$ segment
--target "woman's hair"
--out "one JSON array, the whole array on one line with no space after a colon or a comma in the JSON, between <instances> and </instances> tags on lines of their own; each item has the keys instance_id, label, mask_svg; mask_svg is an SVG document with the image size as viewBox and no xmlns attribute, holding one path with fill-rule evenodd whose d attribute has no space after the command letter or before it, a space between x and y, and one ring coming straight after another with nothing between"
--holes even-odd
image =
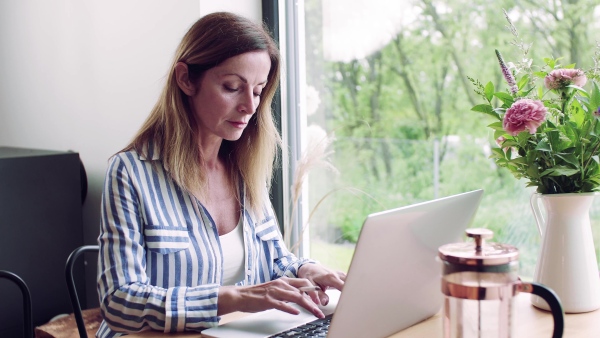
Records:
<instances>
[{"instance_id":1,"label":"woman's hair","mask_svg":"<svg viewBox=\"0 0 600 338\"><path fill-rule=\"evenodd\" d=\"M139 153L150 157L149 152L159 152L163 165L174 181L189 191L200 191L206 193L206 175L198 163L203 161L197 142L197 134L194 113L189 104L188 96L178 87L175 75L175 66L179 61L188 64L190 81L196 83L206 70L213 68L229 58L248 52L257 51L266 51L270 57L271 65L266 85L262 90L260 103L239 140L235 141L223 140L219 154L226 162L232 182L237 183L241 175L246 187L246 192L251 208L258 212L267 196L265 189L270 187L273 167L281 140L272 116L271 103L279 83L280 67L279 52L276 44L265 27L232 13L219 12L207 15L198 20L189 30L183 38L177 50L162 93L147 119L132 141L124 150L134 149Z\"/></svg>"}]
</instances>

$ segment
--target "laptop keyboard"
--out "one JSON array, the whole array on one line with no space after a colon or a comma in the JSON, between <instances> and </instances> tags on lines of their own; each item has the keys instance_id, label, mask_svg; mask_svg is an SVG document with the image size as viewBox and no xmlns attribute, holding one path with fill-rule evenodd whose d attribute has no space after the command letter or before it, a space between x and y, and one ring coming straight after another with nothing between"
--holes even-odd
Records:
<instances>
[{"instance_id":1,"label":"laptop keyboard","mask_svg":"<svg viewBox=\"0 0 600 338\"><path fill-rule=\"evenodd\" d=\"M298 337L305 338L322 337L326 337L333 314L331 314L322 319L317 319L313 321L300 325L296 327L280 333L270 336L270 338L291 338L289 337L298 338Z\"/></svg>"}]
</instances>

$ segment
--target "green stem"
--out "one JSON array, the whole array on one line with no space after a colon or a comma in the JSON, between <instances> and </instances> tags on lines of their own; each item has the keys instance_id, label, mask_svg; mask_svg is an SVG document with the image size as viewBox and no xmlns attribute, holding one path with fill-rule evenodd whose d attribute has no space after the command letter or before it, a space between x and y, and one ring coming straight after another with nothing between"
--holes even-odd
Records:
<instances>
[{"instance_id":1,"label":"green stem","mask_svg":"<svg viewBox=\"0 0 600 338\"><path fill-rule=\"evenodd\" d=\"M595 152L598 151L598 150L600 146L600 142L598 143L597 143L592 152L591 152L592 156L590 156L587 160L585 164L585 166L584 164L581 171L582 179L583 182L585 170L589 164L592 159L592 157ZM583 151L582 154L584 154ZM583 145L582 146L583 148Z\"/></svg>"}]
</instances>

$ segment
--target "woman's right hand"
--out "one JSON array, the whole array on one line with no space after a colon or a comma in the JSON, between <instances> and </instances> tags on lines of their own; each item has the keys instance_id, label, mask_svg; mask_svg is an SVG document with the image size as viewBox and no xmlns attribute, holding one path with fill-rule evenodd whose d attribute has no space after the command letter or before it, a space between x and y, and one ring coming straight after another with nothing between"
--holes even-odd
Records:
<instances>
[{"instance_id":1,"label":"woman's right hand","mask_svg":"<svg viewBox=\"0 0 600 338\"><path fill-rule=\"evenodd\" d=\"M316 291L304 292L299 290L300 287L309 287L314 285L308 279L283 277L278 279L261 284L248 286L223 286L219 289L218 304L218 316L237 311L246 312L258 312L270 309L275 309L296 315L300 313L299 309L291 305L292 302L299 305L319 318L323 318L325 316L318 306L320 302Z\"/></svg>"}]
</instances>

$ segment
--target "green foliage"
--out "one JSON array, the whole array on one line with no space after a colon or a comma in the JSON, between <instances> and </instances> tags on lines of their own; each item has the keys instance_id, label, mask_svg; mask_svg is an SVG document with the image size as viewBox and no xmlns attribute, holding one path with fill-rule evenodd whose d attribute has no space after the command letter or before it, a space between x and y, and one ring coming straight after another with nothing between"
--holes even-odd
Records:
<instances>
[{"instance_id":1,"label":"green foliage","mask_svg":"<svg viewBox=\"0 0 600 338\"><path fill-rule=\"evenodd\" d=\"M561 80L559 88L544 92L535 89L537 79L532 80L526 73L518 81L518 91L513 94L506 92L496 92L491 81L486 85L482 95L488 103L475 105L471 110L491 116L498 121L489 125L500 147L492 149L491 156L499 166L507 169L518 179L525 178L528 186L536 187L539 193L556 193L589 192L600 190L600 168L597 155L600 144L600 125L598 121L598 110L600 106L600 91L597 83L593 81L591 95L584 89L572 84L571 79ZM532 134L527 129L516 134L505 130L507 111L523 98L530 98L541 101L548 110L547 117ZM547 67L536 73L537 77L545 78L553 69L573 69L574 65L562 67L556 59L544 58ZM477 91L481 91L481 85L472 80ZM496 106L491 103L494 96L500 103ZM523 123L532 123L524 118ZM543 96L537 96L540 91Z\"/></svg>"}]
</instances>

